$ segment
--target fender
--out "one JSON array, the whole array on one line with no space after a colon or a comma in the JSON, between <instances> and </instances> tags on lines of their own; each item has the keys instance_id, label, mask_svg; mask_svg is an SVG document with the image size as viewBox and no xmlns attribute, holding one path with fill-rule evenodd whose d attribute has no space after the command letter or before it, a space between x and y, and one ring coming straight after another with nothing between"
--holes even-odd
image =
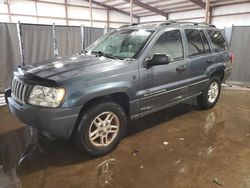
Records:
<instances>
[{"instance_id":1,"label":"fender","mask_svg":"<svg viewBox=\"0 0 250 188\"><path fill-rule=\"evenodd\" d=\"M209 77L214 74L214 73L220 71L224 71L226 69L226 65L223 61L223 63L219 63L213 64L208 67L206 71L207 78L211 78Z\"/></svg>"},{"instance_id":2,"label":"fender","mask_svg":"<svg viewBox=\"0 0 250 188\"><path fill-rule=\"evenodd\" d=\"M135 99L136 91L136 89L134 85L132 83L128 82L113 82L111 83L99 84L85 88L74 93L73 92L71 96L68 97L71 99L72 103L71 105L74 106L82 106L88 102L89 101L96 98L116 93L125 93L128 97L130 102L131 101Z\"/></svg>"}]
</instances>

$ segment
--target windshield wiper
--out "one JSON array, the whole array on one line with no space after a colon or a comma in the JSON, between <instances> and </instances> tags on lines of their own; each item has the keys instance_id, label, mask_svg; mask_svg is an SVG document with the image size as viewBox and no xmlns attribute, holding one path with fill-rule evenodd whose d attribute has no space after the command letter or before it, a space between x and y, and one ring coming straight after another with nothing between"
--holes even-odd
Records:
<instances>
[{"instance_id":1,"label":"windshield wiper","mask_svg":"<svg viewBox=\"0 0 250 188\"><path fill-rule=\"evenodd\" d=\"M96 52L94 51L91 52L97 55L102 56L109 58L116 59L120 59L120 60L123 58L120 58L111 54L108 54L101 51Z\"/></svg>"}]
</instances>

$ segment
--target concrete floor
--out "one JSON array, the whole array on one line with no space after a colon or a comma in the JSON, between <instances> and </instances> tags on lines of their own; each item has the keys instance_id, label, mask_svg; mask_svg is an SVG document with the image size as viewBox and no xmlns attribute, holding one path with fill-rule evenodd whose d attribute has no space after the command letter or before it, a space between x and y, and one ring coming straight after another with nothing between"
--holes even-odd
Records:
<instances>
[{"instance_id":1,"label":"concrete floor","mask_svg":"<svg viewBox=\"0 0 250 188\"><path fill-rule=\"evenodd\" d=\"M151 187L168 187L173 188L178 187L192 187L196 188L211 187L219 187L236 188L250 188L250 90L238 90L224 89L218 104L213 109L206 111L199 111L194 105L182 104L146 117L129 124L127 134L116 150L106 156L98 158L92 158L78 151L68 142L57 140L51 140L40 137L36 140L31 135L30 129L22 124L11 115L6 107L0 107L0 187L6 185L13 185L10 187L82 187L86 188L99 187L122 187L126 188Z\"/></svg>"}]
</instances>

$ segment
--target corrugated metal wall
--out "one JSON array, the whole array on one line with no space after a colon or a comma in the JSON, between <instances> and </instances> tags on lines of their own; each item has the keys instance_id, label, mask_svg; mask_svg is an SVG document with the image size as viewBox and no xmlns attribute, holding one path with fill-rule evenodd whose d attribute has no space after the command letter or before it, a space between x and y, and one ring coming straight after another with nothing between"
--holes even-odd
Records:
<instances>
[{"instance_id":1,"label":"corrugated metal wall","mask_svg":"<svg viewBox=\"0 0 250 188\"><path fill-rule=\"evenodd\" d=\"M11 80L12 76L13 76L12 71L17 68L21 61L20 51L18 43L18 39L17 30L16 24L12 24L2 23L0 25L0 92L10 85Z\"/></svg>"},{"instance_id":2,"label":"corrugated metal wall","mask_svg":"<svg viewBox=\"0 0 250 188\"><path fill-rule=\"evenodd\" d=\"M81 50L81 29L80 27L66 26L56 26L56 35L58 51L58 55L61 56L65 56L75 54L80 52Z\"/></svg>"},{"instance_id":3,"label":"corrugated metal wall","mask_svg":"<svg viewBox=\"0 0 250 188\"><path fill-rule=\"evenodd\" d=\"M232 28L231 44L231 48L234 53L235 57L234 65L232 74L229 78L230 81L242 82L246 82L249 83L250 81L250 26L236 26Z\"/></svg>"},{"instance_id":4,"label":"corrugated metal wall","mask_svg":"<svg viewBox=\"0 0 250 188\"><path fill-rule=\"evenodd\" d=\"M47 25L40 25L22 24L21 26L23 49L23 53L24 61L26 65L35 64L41 61L52 58L53 56L53 34L51 26Z\"/></svg>"},{"instance_id":5,"label":"corrugated metal wall","mask_svg":"<svg viewBox=\"0 0 250 188\"><path fill-rule=\"evenodd\" d=\"M21 37L23 45L23 53L24 61L26 65L35 64L53 57L54 55L53 29L52 25L23 24L21 24L21 31L22 35ZM17 26L16 24L6 23L0 23L0 92L3 92L5 88L9 87L11 80L13 71L16 70L19 65L21 65L21 56L19 46ZM55 35L58 51L58 56L63 56L75 54L81 51L81 27L63 26L55 26ZM98 28L84 27L84 46L86 47L103 35L105 29Z\"/></svg>"},{"instance_id":6,"label":"corrugated metal wall","mask_svg":"<svg viewBox=\"0 0 250 188\"><path fill-rule=\"evenodd\" d=\"M97 28L85 27L84 28L84 46L85 48L91 44L95 41L101 36L104 34L104 29Z\"/></svg>"}]
</instances>

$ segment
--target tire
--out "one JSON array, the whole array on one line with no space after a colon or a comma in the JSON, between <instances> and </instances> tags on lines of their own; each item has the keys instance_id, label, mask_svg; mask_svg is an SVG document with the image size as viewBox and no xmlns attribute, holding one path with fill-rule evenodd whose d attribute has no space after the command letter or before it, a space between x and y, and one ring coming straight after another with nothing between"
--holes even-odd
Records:
<instances>
[{"instance_id":1,"label":"tire","mask_svg":"<svg viewBox=\"0 0 250 188\"><path fill-rule=\"evenodd\" d=\"M106 154L114 150L124 136L126 129L127 122L127 118L125 113L123 109L117 104L113 102L100 102L102 103L95 104L90 108L80 117L81 119L76 131L75 135L77 147L92 156L101 156ZM91 133L93 134L91 140Z\"/></svg>"},{"instance_id":2,"label":"tire","mask_svg":"<svg viewBox=\"0 0 250 188\"><path fill-rule=\"evenodd\" d=\"M221 81L219 77L215 76L214 76L210 78L208 85L202 92L202 94L197 97L197 102L200 108L203 109L209 109L213 107L214 107L218 100L220 96L221 88ZM217 86L217 90L216 88Z\"/></svg>"}]
</instances>

